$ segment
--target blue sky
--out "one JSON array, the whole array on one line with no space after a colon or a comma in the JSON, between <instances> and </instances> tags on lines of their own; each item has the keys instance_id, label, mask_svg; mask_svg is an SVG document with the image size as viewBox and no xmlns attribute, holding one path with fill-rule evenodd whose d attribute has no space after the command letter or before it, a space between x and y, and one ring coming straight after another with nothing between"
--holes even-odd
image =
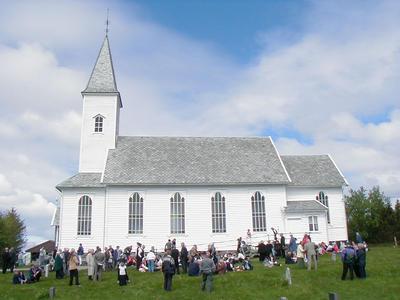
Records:
<instances>
[{"instance_id":1,"label":"blue sky","mask_svg":"<svg viewBox=\"0 0 400 300\"><path fill-rule=\"evenodd\" d=\"M0 87L2 91L0 119L0 209L17 208L27 223L29 244L53 237L49 225L58 195L54 185L77 172L82 102L80 93L85 87L104 36L106 10L110 9L110 40L118 85L124 105L121 114L121 134L126 135L240 136L271 135L281 154L315 154L330 153L349 181L351 188L380 186L385 193L394 199L400 196L400 162L398 158L400 135L400 2L396 1L112 1L9 1L3 3L0 13Z\"/></svg>"}]
</instances>

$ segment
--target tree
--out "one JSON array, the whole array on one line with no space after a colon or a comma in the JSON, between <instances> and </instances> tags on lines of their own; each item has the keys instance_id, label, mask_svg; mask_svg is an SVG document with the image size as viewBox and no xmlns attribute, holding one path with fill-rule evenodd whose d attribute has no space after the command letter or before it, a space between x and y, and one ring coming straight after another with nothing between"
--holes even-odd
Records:
<instances>
[{"instance_id":1,"label":"tree","mask_svg":"<svg viewBox=\"0 0 400 300\"><path fill-rule=\"evenodd\" d=\"M14 247L18 253L22 248L26 241L25 236L26 238L26 228L23 221L17 212L14 207L5 213L0 214L0 248L10 247Z\"/></svg>"},{"instance_id":2,"label":"tree","mask_svg":"<svg viewBox=\"0 0 400 300\"><path fill-rule=\"evenodd\" d=\"M368 193L362 186L358 191L350 190L350 195L345 197L346 210L349 234L350 238L354 238L357 231L367 240L370 242L387 242L392 240L396 225L396 215L391 205L390 200L384 193L380 191L379 187L373 187Z\"/></svg>"}]
</instances>

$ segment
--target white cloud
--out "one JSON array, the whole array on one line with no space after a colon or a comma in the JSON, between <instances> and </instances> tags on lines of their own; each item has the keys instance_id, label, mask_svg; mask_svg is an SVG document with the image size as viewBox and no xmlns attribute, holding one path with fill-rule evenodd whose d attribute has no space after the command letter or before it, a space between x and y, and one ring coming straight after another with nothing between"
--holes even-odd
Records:
<instances>
[{"instance_id":1,"label":"white cloud","mask_svg":"<svg viewBox=\"0 0 400 300\"><path fill-rule=\"evenodd\" d=\"M213 45L198 42L138 17L137 8L129 10L129 15L117 5L111 10L112 22L110 37L118 84L124 105L121 114L121 134L133 135L255 135L282 132L284 136L276 140L280 153L305 154L330 152L354 188L378 184L390 195L399 196L400 165L397 153L400 146L400 85L400 46L399 19L400 7L399 3L366 5L361 9L345 2L334 5L317 1L309 13L305 28L296 41L286 42L282 36L274 32L264 34L265 49L251 64L244 66L238 65ZM85 86L101 42L106 4L102 3L60 2L13 2L2 7L0 24L4 30L0 34L0 87L2 91L0 117L0 137L5 146L0 149L0 194L3 209L15 204L28 222L30 239L37 241L51 237L52 231L49 226L54 200L57 196L54 185L76 172L79 147L81 100L79 93ZM375 118L376 114L383 117L371 122L362 121ZM304 136L308 142L300 143Z\"/></svg>"}]
</instances>

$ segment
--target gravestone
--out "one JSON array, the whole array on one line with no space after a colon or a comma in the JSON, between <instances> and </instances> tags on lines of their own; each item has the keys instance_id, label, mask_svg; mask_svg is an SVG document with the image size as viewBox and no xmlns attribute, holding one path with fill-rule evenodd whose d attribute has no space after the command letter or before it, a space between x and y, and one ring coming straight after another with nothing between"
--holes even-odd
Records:
<instances>
[{"instance_id":1,"label":"gravestone","mask_svg":"<svg viewBox=\"0 0 400 300\"><path fill-rule=\"evenodd\" d=\"M329 292L328 297L329 295L329 300L339 300L339 298L338 294L333 292Z\"/></svg>"},{"instance_id":2,"label":"gravestone","mask_svg":"<svg viewBox=\"0 0 400 300\"><path fill-rule=\"evenodd\" d=\"M49 297L50 299L54 299L55 298L55 294L56 290L55 287L50 287L49 290Z\"/></svg>"},{"instance_id":3,"label":"gravestone","mask_svg":"<svg viewBox=\"0 0 400 300\"><path fill-rule=\"evenodd\" d=\"M289 267L286 267L285 274L285 279L288 283L289 287L292 283L291 272Z\"/></svg>"}]
</instances>

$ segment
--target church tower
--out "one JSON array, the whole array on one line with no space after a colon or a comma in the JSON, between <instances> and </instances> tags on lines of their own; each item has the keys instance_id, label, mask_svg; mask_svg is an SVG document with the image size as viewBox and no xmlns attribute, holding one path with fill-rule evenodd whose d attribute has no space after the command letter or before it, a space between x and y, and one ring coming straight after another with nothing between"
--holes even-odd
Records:
<instances>
[{"instance_id":1,"label":"church tower","mask_svg":"<svg viewBox=\"0 0 400 300\"><path fill-rule=\"evenodd\" d=\"M115 148L119 129L119 116L122 105L120 94L117 88L108 37L106 34L96 62L86 88L82 91L83 103L81 138L79 168L79 173L92 172L103 172L108 150Z\"/></svg>"}]
</instances>

